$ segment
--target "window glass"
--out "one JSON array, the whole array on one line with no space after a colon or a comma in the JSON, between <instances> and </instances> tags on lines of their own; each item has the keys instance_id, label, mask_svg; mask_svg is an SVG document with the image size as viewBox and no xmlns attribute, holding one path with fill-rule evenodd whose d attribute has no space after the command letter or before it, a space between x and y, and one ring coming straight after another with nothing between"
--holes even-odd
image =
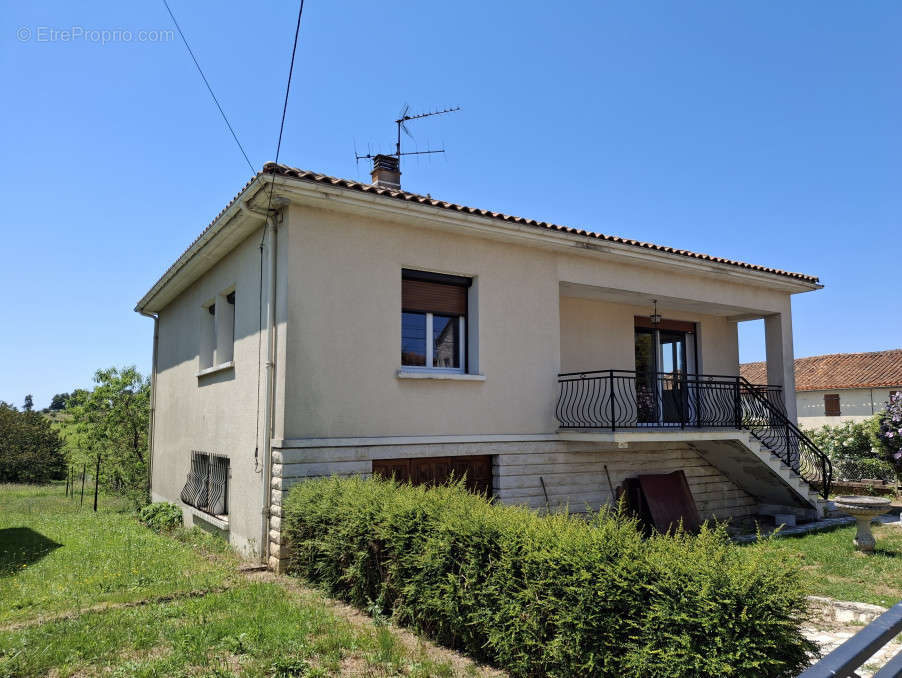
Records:
<instances>
[{"instance_id":1,"label":"window glass","mask_svg":"<svg viewBox=\"0 0 902 678\"><path fill-rule=\"evenodd\" d=\"M426 366L426 313L420 313L402 312L402 331L401 364L409 366Z\"/></svg>"},{"instance_id":2,"label":"window glass","mask_svg":"<svg viewBox=\"0 0 902 678\"><path fill-rule=\"evenodd\" d=\"M433 367L460 368L459 318L455 316L446 316L433 314Z\"/></svg>"}]
</instances>

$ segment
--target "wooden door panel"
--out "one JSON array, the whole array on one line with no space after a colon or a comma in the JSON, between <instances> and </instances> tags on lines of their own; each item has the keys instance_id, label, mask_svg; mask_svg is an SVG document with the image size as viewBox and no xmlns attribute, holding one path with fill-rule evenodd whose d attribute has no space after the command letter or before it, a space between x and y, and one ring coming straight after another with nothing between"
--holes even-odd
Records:
<instances>
[{"instance_id":1,"label":"wooden door panel","mask_svg":"<svg viewBox=\"0 0 902 678\"><path fill-rule=\"evenodd\" d=\"M488 454L456 457L436 457L405 459L393 459L373 460L373 474L387 478L394 476L400 482L411 482L412 484L434 486L448 482L451 478L458 479L466 477L465 485L468 490L491 495L492 489L492 469L491 458Z\"/></svg>"}]
</instances>

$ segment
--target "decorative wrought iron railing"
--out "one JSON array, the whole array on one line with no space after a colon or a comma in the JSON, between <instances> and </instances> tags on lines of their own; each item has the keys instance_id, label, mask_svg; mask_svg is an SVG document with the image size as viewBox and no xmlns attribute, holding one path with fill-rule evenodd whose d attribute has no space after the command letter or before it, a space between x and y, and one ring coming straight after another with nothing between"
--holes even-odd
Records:
<instances>
[{"instance_id":1,"label":"decorative wrought iron railing","mask_svg":"<svg viewBox=\"0 0 902 678\"><path fill-rule=\"evenodd\" d=\"M895 605L825 657L803 672L797 678L833 678L857 676L856 669L865 664L868 660L902 631L902 602ZM900 678L902 674L902 652L898 652L875 674L873 678Z\"/></svg>"},{"instance_id":2,"label":"decorative wrought iron railing","mask_svg":"<svg viewBox=\"0 0 902 678\"><path fill-rule=\"evenodd\" d=\"M689 428L733 428L746 429L810 484L818 487L826 499L832 479L832 466L828 457L787 418L781 386L755 385L738 376L704 375L673 373L646 374L623 370L590 371L559 374L560 391L556 409L556 417L564 429L598 429Z\"/></svg>"},{"instance_id":3,"label":"decorative wrought iron railing","mask_svg":"<svg viewBox=\"0 0 902 678\"><path fill-rule=\"evenodd\" d=\"M228 513L228 489L229 459L225 457L197 451L193 451L188 477L180 496L183 502L200 510L215 515L224 515Z\"/></svg>"}]
</instances>

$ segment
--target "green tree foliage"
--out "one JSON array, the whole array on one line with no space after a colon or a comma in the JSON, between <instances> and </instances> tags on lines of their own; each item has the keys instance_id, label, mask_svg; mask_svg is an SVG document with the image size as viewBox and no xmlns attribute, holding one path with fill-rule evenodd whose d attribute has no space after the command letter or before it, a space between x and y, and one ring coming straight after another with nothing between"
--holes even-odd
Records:
<instances>
[{"instance_id":1,"label":"green tree foliage","mask_svg":"<svg viewBox=\"0 0 902 678\"><path fill-rule=\"evenodd\" d=\"M0 402L0 482L15 482L40 483L63 478L65 474L65 459L62 453L62 441L47 419L39 413L31 411L19 411L14 407L4 402Z\"/></svg>"},{"instance_id":2,"label":"green tree foliage","mask_svg":"<svg viewBox=\"0 0 902 678\"><path fill-rule=\"evenodd\" d=\"M75 390L69 398L60 428L66 443L66 451L70 463L76 466L87 464L89 469L94 468L97 456L101 457L100 485L108 490L128 496L137 507L147 503L149 489L147 473L147 435L150 411L150 380L140 374L134 366L129 367L101 369L94 374L94 390Z\"/></svg>"},{"instance_id":3,"label":"green tree foliage","mask_svg":"<svg viewBox=\"0 0 902 678\"><path fill-rule=\"evenodd\" d=\"M23 409L26 411L33 411L33 397L31 394L27 394L24 399Z\"/></svg>"},{"instance_id":4,"label":"green tree foliage","mask_svg":"<svg viewBox=\"0 0 902 678\"><path fill-rule=\"evenodd\" d=\"M615 512L603 511L585 519L564 514L541 516L525 507L501 506L465 492L460 485L426 489L385 480L335 477L310 480L292 487L283 509L283 536L288 540L289 570L323 584L331 593L408 626L502 668L515 677L570 676L757 678L796 676L809 662L808 653L816 649L798 628L807 608L798 565L765 543L752 552L731 544L723 527L704 527L698 537L681 533L644 539L636 523Z\"/></svg>"},{"instance_id":5,"label":"green tree foliage","mask_svg":"<svg viewBox=\"0 0 902 678\"><path fill-rule=\"evenodd\" d=\"M70 393L60 393L54 395L51 401L51 403L48 409L51 411L61 411L65 409L68 401L70 397Z\"/></svg>"}]
</instances>

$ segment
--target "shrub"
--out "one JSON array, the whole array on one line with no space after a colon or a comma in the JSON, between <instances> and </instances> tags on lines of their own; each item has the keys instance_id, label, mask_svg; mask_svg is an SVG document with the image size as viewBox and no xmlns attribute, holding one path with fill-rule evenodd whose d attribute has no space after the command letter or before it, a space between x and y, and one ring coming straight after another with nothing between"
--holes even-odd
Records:
<instances>
[{"instance_id":1,"label":"shrub","mask_svg":"<svg viewBox=\"0 0 902 678\"><path fill-rule=\"evenodd\" d=\"M876 480L891 482L895 481L896 475L892 466L881 459L863 458L843 458L833 462L834 475L837 480L851 481Z\"/></svg>"},{"instance_id":2,"label":"shrub","mask_svg":"<svg viewBox=\"0 0 902 678\"><path fill-rule=\"evenodd\" d=\"M818 430L806 432L812 441L834 461L849 458L870 458L875 459L879 458L879 454L873 447L871 434L872 420L868 419L860 422L849 421L833 426L824 426Z\"/></svg>"},{"instance_id":3,"label":"shrub","mask_svg":"<svg viewBox=\"0 0 902 678\"><path fill-rule=\"evenodd\" d=\"M307 481L291 489L284 506L282 528L289 547L289 570L324 585L330 593L363 608L374 609L445 644L504 668L516 676L793 676L806 666L815 646L802 636L797 626L806 604L797 569L768 547L743 552L729 542L723 526L704 527L698 536L683 534L643 538L636 523L615 512L603 511L586 519L560 514L541 516L526 508L497 505L464 491L460 485L427 489L379 479L327 478Z\"/></svg>"},{"instance_id":4,"label":"shrub","mask_svg":"<svg viewBox=\"0 0 902 678\"><path fill-rule=\"evenodd\" d=\"M142 522L153 530L160 532L172 531L183 524L183 516L182 509L178 506L174 504L166 502L157 502L145 506L139 510L139 517Z\"/></svg>"},{"instance_id":5,"label":"shrub","mask_svg":"<svg viewBox=\"0 0 902 678\"><path fill-rule=\"evenodd\" d=\"M894 470L898 484L902 486L902 393L897 393L890 398L885 410L878 415L874 429L874 440L883 458Z\"/></svg>"},{"instance_id":6,"label":"shrub","mask_svg":"<svg viewBox=\"0 0 902 678\"><path fill-rule=\"evenodd\" d=\"M20 411L4 402L0 402L0 482L42 483L65 478L65 461L62 451L62 441L53 429L49 420L40 413L32 411Z\"/></svg>"}]
</instances>

